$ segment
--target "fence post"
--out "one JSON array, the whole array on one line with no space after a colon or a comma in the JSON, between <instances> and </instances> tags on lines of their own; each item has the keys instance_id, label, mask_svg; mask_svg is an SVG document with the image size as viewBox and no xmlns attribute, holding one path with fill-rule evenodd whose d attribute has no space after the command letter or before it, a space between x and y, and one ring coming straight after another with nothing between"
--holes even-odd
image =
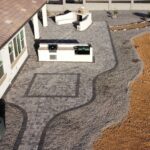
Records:
<instances>
[{"instance_id":1,"label":"fence post","mask_svg":"<svg viewBox=\"0 0 150 150\"><path fill-rule=\"evenodd\" d=\"M86 3L86 0L83 0L83 4L85 7Z\"/></svg>"},{"instance_id":2,"label":"fence post","mask_svg":"<svg viewBox=\"0 0 150 150\"><path fill-rule=\"evenodd\" d=\"M109 0L108 5L108 10L112 10L111 9L112 0Z\"/></svg>"},{"instance_id":3,"label":"fence post","mask_svg":"<svg viewBox=\"0 0 150 150\"><path fill-rule=\"evenodd\" d=\"M63 7L63 12L66 8L66 0L62 0L63 4L62 3Z\"/></svg>"},{"instance_id":4,"label":"fence post","mask_svg":"<svg viewBox=\"0 0 150 150\"><path fill-rule=\"evenodd\" d=\"M134 1L135 0L131 0L131 5L130 9L132 10L133 9Z\"/></svg>"}]
</instances>

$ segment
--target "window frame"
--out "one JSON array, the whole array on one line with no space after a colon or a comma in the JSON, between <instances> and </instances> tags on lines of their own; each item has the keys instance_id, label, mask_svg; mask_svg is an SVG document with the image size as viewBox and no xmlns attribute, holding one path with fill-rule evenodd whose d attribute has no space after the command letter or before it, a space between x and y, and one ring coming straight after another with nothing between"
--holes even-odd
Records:
<instances>
[{"instance_id":1,"label":"window frame","mask_svg":"<svg viewBox=\"0 0 150 150\"><path fill-rule=\"evenodd\" d=\"M25 47L25 37L24 30L22 29L19 34L20 36L20 40L22 51ZM23 45L22 43L23 41ZM21 33L22 33L22 34L21 35Z\"/></svg>"},{"instance_id":2,"label":"window frame","mask_svg":"<svg viewBox=\"0 0 150 150\"><path fill-rule=\"evenodd\" d=\"M8 44L9 56L11 64L15 61L14 48L13 40L12 42L11 40ZM11 53L9 47L9 46L11 43L12 48ZM11 60L11 54L13 56L13 60Z\"/></svg>"},{"instance_id":3,"label":"window frame","mask_svg":"<svg viewBox=\"0 0 150 150\"><path fill-rule=\"evenodd\" d=\"M17 41L17 45L18 53L20 54L22 51L21 43L20 38L20 34L19 32L16 36Z\"/></svg>"},{"instance_id":4,"label":"window frame","mask_svg":"<svg viewBox=\"0 0 150 150\"><path fill-rule=\"evenodd\" d=\"M9 57L13 52L13 60L12 62L10 57L10 61L12 65L20 55L25 47L25 37L24 28L22 29L9 41L8 45ZM9 45L10 44L12 43L12 45L13 49L11 53L10 54Z\"/></svg>"},{"instance_id":5,"label":"window frame","mask_svg":"<svg viewBox=\"0 0 150 150\"><path fill-rule=\"evenodd\" d=\"M3 61L0 60L0 68L2 67L2 75L1 74L0 72L0 79L4 76L4 72ZM0 70L1 70L1 69L0 69Z\"/></svg>"}]
</instances>

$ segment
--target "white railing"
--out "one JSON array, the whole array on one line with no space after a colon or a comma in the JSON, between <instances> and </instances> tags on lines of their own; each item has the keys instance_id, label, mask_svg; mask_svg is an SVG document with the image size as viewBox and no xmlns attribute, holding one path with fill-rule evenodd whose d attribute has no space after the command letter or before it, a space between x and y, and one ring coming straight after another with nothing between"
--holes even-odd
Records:
<instances>
[{"instance_id":1,"label":"white railing","mask_svg":"<svg viewBox=\"0 0 150 150\"><path fill-rule=\"evenodd\" d=\"M86 8L90 10L116 10L114 9L121 10L150 10L150 0L82 0L82 4L76 3L66 3L66 0L62 0L62 5L56 5L50 4L50 0L49 2L48 9L51 11L65 10L67 9L71 10L75 10L79 8L80 6L84 6Z\"/></svg>"}]
</instances>

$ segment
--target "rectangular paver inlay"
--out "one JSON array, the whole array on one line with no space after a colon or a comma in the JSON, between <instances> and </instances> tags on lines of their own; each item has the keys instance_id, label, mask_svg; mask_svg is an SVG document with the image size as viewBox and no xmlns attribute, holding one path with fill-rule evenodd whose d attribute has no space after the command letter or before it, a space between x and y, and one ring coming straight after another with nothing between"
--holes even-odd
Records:
<instances>
[{"instance_id":1,"label":"rectangular paver inlay","mask_svg":"<svg viewBox=\"0 0 150 150\"><path fill-rule=\"evenodd\" d=\"M26 92L25 96L34 97L77 97L79 92L79 86L80 74L73 74L55 73L35 73L30 83Z\"/></svg>"}]
</instances>

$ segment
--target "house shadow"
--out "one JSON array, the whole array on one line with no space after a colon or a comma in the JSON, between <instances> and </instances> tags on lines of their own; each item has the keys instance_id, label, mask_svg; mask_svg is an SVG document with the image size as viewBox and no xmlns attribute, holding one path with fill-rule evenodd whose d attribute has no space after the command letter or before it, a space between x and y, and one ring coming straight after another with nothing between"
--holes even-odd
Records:
<instances>
[{"instance_id":1,"label":"house shadow","mask_svg":"<svg viewBox=\"0 0 150 150\"><path fill-rule=\"evenodd\" d=\"M34 28L33 23L30 19L29 24L29 25L33 35L34 35Z\"/></svg>"},{"instance_id":2,"label":"house shadow","mask_svg":"<svg viewBox=\"0 0 150 150\"><path fill-rule=\"evenodd\" d=\"M141 20L146 20L144 19L149 17L149 15L147 13L137 12L132 13L136 16L140 17Z\"/></svg>"},{"instance_id":3,"label":"house shadow","mask_svg":"<svg viewBox=\"0 0 150 150\"><path fill-rule=\"evenodd\" d=\"M112 17L112 15L111 11L106 11L107 17Z\"/></svg>"},{"instance_id":4,"label":"house shadow","mask_svg":"<svg viewBox=\"0 0 150 150\"><path fill-rule=\"evenodd\" d=\"M66 0L66 3L78 4L82 4L83 2L83 0Z\"/></svg>"},{"instance_id":5,"label":"house shadow","mask_svg":"<svg viewBox=\"0 0 150 150\"><path fill-rule=\"evenodd\" d=\"M63 15L71 12L70 10L65 10L64 12L60 13L59 14L59 15ZM55 21L56 23L55 18L57 15L53 15L55 16L48 17L55 23Z\"/></svg>"},{"instance_id":6,"label":"house shadow","mask_svg":"<svg viewBox=\"0 0 150 150\"><path fill-rule=\"evenodd\" d=\"M38 53L39 45L42 43L55 43L53 44L57 43L59 44L62 43L68 44L71 43L69 44L73 43L76 44L74 43L79 43L79 41L75 39L37 39L36 41L35 39L34 47L36 54L38 57Z\"/></svg>"},{"instance_id":7,"label":"house shadow","mask_svg":"<svg viewBox=\"0 0 150 150\"><path fill-rule=\"evenodd\" d=\"M5 101L4 99L0 99L0 118L2 118L4 123L4 127L5 125L5 104L6 106ZM1 125L1 121L0 123Z\"/></svg>"},{"instance_id":8,"label":"house shadow","mask_svg":"<svg viewBox=\"0 0 150 150\"><path fill-rule=\"evenodd\" d=\"M77 29L78 24L79 26L79 21L76 21L72 23L74 28Z\"/></svg>"},{"instance_id":9,"label":"house shadow","mask_svg":"<svg viewBox=\"0 0 150 150\"><path fill-rule=\"evenodd\" d=\"M51 4L63 4L63 0L56 0L54 1L48 0L48 2L46 3Z\"/></svg>"},{"instance_id":10,"label":"house shadow","mask_svg":"<svg viewBox=\"0 0 150 150\"><path fill-rule=\"evenodd\" d=\"M39 22L43 25L42 13L41 10L38 14L38 16Z\"/></svg>"},{"instance_id":11,"label":"house shadow","mask_svg":"<svg viewBox=\"0 0 150 150\"><path fill-rule=\"evenodd\" d=\"M48 18L52 19L51 20L55 23L55 16L52 16Z\"/></svg>"}]
</instances>

